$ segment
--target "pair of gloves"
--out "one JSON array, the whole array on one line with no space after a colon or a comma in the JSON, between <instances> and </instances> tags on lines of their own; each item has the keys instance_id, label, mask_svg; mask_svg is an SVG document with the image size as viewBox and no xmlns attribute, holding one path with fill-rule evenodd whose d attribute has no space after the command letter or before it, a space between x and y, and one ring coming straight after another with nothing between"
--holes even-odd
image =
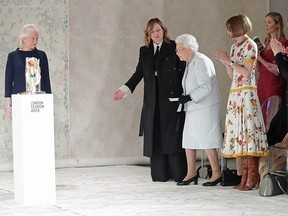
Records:
<instances>
[{"instance_id":1,"label":"pair of gloves","mask_svg":"<svg viewBox=\"0 0 288 216\"><path fill-rule=\"evenodd\" d=\"M181 95L178 102L183 105L184 104L188 102L188 101L192 101L191 97L188 95Z\"/></svg>"}]
</instances>

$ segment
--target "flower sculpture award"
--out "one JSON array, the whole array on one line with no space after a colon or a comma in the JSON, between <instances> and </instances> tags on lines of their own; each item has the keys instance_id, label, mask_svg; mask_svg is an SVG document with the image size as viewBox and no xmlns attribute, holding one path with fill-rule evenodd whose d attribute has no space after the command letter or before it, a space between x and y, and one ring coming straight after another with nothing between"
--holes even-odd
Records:
<instances>
[{"instance_id":1,"label":"flower sculpture award","mask_svg":"<svg viewBox=\"0 0 288 216\"><path fill-rule=\"evenodd\" d=\"M41 70L39 62L41 60L34 57L27 57L26 59L25 72L26 86L26 90L25 94L37 94L46 93L42 91L41 90Z\"/></svg>"}]
</instances>

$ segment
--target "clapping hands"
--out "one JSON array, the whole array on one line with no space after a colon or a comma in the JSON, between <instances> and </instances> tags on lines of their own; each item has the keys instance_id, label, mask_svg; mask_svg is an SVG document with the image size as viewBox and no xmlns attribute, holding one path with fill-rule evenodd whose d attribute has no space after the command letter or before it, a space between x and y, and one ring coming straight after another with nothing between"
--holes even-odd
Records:
<instances>
[{"instance_id":1,"label":"clapping hands","mask_svg":"<svg viewBox=\"0 0 288 216\"><path fill-rule=\"evenodd\" d=\"M230 58L228 54L223 50L218 50L220 51L216 51L214 54L214 58L220 60L220 62L227 66L229 66L230 60Z\"/></svg>"},{"instance_id":2,"label":"clapping hands","mask_svg":"<svg viewBox=\"0 0 288 216\"><path fill-rule=\"evenodd\" d=\"M281 43L281 42L276 39L275 37L271 37L270 41L270 45L274 55L275 56L280 52L284 52L284 48Z\"/></svg>"}]
</instances>

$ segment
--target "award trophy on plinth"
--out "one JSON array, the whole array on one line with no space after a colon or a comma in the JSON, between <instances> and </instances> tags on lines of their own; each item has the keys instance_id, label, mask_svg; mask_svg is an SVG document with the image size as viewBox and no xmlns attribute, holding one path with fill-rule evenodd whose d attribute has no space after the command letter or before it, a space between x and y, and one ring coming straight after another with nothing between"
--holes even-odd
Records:
<instances>
[{"instance_id":1,"label":"award trophy on plinth","mask_svg":"<svg viewBox=\"0 0 288 216\"><path fill-rule=\"evenodd\" d=\"M22 94L43 94L46 92L42 91L41 90L41 76L40 59L38 59L34 57L26 57L25 72L26 87L26 91L21 93Z\"/></svg>"}]
</instances>

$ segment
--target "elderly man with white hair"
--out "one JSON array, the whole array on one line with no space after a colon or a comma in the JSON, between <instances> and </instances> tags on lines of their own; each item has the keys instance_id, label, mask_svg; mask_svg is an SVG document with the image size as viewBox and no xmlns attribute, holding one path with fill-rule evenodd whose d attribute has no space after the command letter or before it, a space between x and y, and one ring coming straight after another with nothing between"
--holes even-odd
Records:
<instances>
[{"instance_id":1,"label":"elderly man with white hair","mask_svg":"<svg viewBox=\"0 0 288 216\"><path fill-rule=\"evenodd\" d=\"M206 182L201 185L206 186L215 186L222 181L217 150L222 144L223 140L220 123L220 97L215 69L213 62L205 55L197 51L199 46L195 37L189 34L184 34L176 37L176 51L181 61L186 61L186 69L182 80L183 94L179 99L180 104L184 105L184 110L186 113L183 136L182 146L185 150L187 161L187 176L182 180L176 184L180 186L187 185L191 183L198 184L198 176L196 172L196 149L204 149L207 155L213 171L212 177Z\"/></svg>"}]
</instances>

